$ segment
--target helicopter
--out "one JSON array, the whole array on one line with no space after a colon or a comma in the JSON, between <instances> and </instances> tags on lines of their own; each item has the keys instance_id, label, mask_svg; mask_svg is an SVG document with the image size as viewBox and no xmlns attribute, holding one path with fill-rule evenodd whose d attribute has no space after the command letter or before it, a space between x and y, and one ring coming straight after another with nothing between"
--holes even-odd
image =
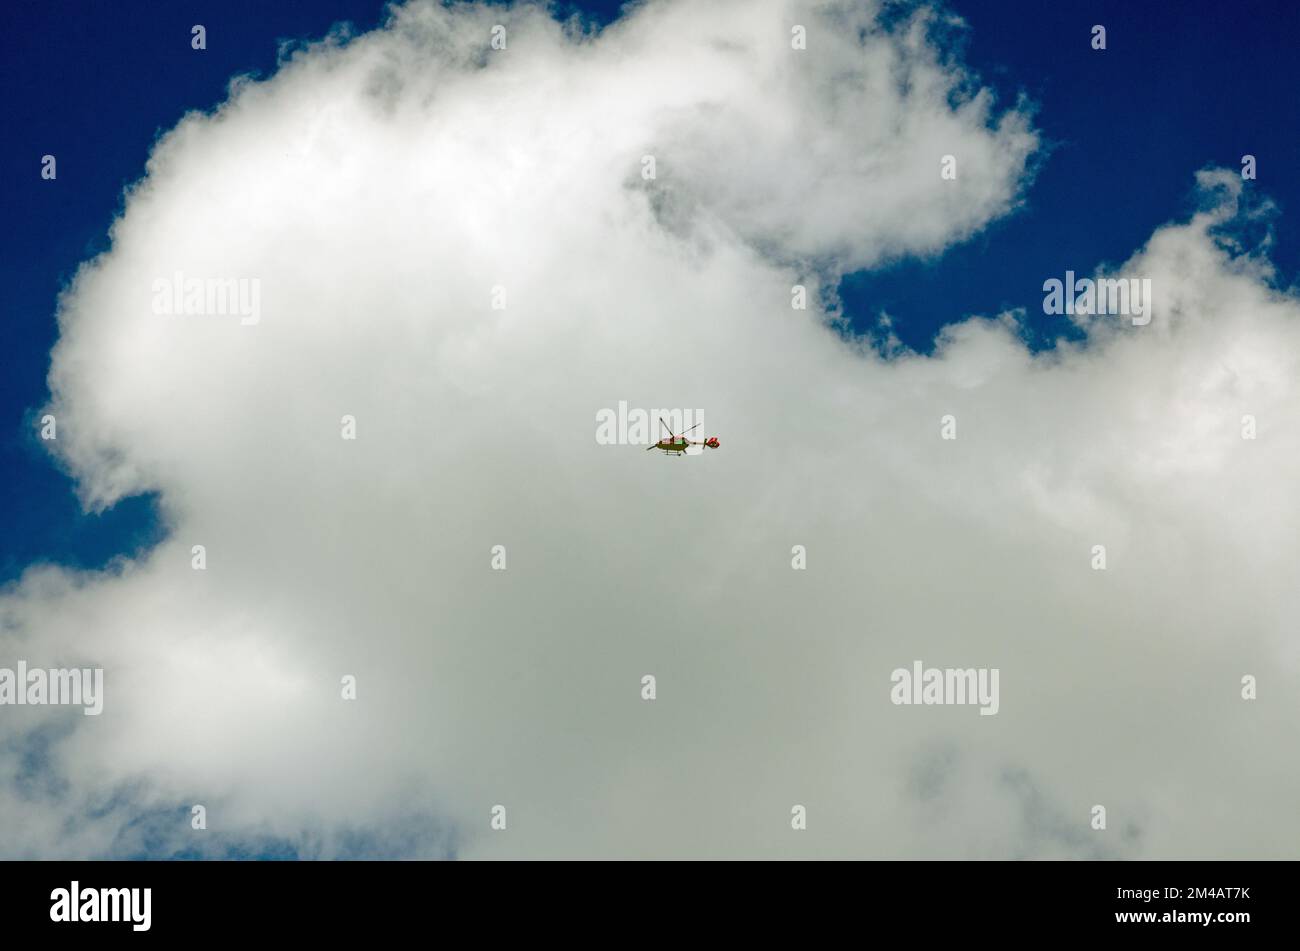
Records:
<instances>
[{"instance_id":1,"label":"helicopter","mask_svg":"<svg viewBox=\"0 0 1300 951\"><path fill-rule=\"evenodd\" d=\"M720 444L718 437L712 436L702 440L689 440L685 436L701 424L696 424L680 434L673 435L664 420L660 416L661 433L665 430L669 430L670 434L667 439L661 439L655 444L647 447L646 451L660 449L666 454L684 455L688 446L697 445L710 448L718 448Z\"/></svg>"}]
</instances>

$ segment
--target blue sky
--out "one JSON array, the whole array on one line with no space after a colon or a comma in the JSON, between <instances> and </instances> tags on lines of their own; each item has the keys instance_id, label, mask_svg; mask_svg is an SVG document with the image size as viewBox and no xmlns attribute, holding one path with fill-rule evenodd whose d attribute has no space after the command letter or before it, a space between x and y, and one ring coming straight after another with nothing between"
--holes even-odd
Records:
<instances>
[{"instance_id":1,"label":"blue sky","mask_svg":"<svg viewBox=\"0 0 1300 951\"><path fill-rule=\"evenodd\" d=\"M1279 205L1273 256L1284 284L1293 283L1300 265L1300 197L1300 126L1293 118L1300 73L1293 50L1300 14L1292 3L1181 3L1175 17L1161 4L1000 1L951 5L969 24L961 53L1007 105L1023 92L1037 104L1036 122L1046 144L1023 209L934 260L907 260L880 271L849 276L841 291L854 326L866 330L883 309L895 319L895 331L906 344L924 352L941 326L964 315L1028 307L1031 344L1045 347L1064 327L1037 311L1044 279L1124 260L1162 223L1187 212L1194 171L1209 164L1238 167L1243 152L1258 157L1260 189ZM273 69L278 40L318 36L343 19L363 30L379 22L383 5L365 0L320 0L307 5L230 0L221 3L93 4L22 2L12 5L0 46L3 191L8 226L0 237L0 267L6 286L0 404L0 468L6 490L0 497L0 580L11 580L35 560L93 567L151 544L162 532L151 498L131 499L100 515L82 514L69 480L51 465L35 436L35 411L43 404L57 293L82 261L102 250L125 186L139 177L152 142L186 111L220 102L230 75ZM189 49L189 27L198 21L208 28L208 49L200 54ZM1108 50L1094 52L1087 41L1094 22L1108 28ZM58 181L40 179L40 156L57 155ZM599 20L612 16L616 4L576 4Z\"/></svg>"}]
</instances>

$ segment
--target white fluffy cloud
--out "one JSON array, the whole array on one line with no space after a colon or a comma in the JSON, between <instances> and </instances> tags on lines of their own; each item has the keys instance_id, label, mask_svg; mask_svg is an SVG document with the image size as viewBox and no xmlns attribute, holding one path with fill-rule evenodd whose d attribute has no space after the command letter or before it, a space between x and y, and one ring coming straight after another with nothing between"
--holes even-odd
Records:
<instances>
[{"instance_id":1,"label":"white fluffy cloud","mask_svg":"<svg viewBox=\"0 0 1300 951\"><path fill-rule=\"evenodd\" d=\"M84 267L63 299L50 379L60 454L92 509L139 491L158 491L171 534L147 556L98 575L35 568L0 598L0 657L106 668L105 712L96 719L58 708L0 708L0 840L7 855L151 854L292 845L306 855L623 856L1278 856L1296 839L1300 769L1286 755L1298 684L1294 589L1300 301L1271 287L1267 261L1225 241L1243 196L1231 175L1203 173L1206 211L1159 230L1121 271L1152 279L1157 304L1149 327L1096 318L1084 343L1033 356L1020 344L1012 318L955 323L934 355L885 359L835 332L830 283L839 272L941 250L1016 207L1037 139L1021 110L1002 110L938 49L932 14L883 30L857 4L650 2L595 37L555 23L543 10L406 5L383 30L299 49L264 83L238 83L215 114L190 116L159 142L104 255ZM595 442L596 412L618 405L700 408L723 448L686 461ZM891 705L889 672L912 663L1001 669L1001 712ZM175 274L260 279L262 320L154 314L153 281ZM809 312L790 309L794 282L814 288ZM207 805L209 831L190 831L189 804ZM1260 677L1260 700L1239 699L1241 675ZM808 831L789 830L792 804L809 808ZM495 803L510 810L507 832L487 827ZM957 182L939 180L942 155L957 156ZM958 417L958 440L939 439L942 415ZM1095 803L1109 811L1106 833L1087 826ZM658 677L658 700L640 700L642 675ZM491 546L507 546L508 570L490 570ZM1107 545L1109 569L1091 570L1092 545ZM340 677L357 677L358 700L340 699ZM807 26L808 50L791 50L792 25ZM488 48L495 23L507 26L507 50ZM1241 439L1242 415L1258 418L1258 440ZM790 570L795 544L807 546L808 570ZM207 547L207 571L190 569L194 544ZM344 414L357 418L357 440L339 438Z\"/></svg>"}]
</instances>

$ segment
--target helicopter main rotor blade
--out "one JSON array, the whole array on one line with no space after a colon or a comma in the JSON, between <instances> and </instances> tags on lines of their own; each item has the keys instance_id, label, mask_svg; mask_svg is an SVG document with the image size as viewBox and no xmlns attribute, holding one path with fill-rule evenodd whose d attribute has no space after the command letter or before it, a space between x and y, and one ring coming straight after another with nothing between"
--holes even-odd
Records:
<instances>
[{"instance_id":1,"label":"helicopter main rotor blade","mask_svg":"<svg viewBox=\"0 0 1300 951\"><path fill-rule=\"evenodd\" d=\"M678 438L684 436L688 433L699 427L702 423L698 423L693 426L679 434L674 438Z\"/></svg>"}]
</instances>

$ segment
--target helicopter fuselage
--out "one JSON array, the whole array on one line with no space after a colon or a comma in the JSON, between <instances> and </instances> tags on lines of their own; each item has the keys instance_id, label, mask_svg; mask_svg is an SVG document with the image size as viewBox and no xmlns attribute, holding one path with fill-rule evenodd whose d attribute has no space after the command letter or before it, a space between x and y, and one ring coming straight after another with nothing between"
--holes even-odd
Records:
<instances>
[{"instance_id":1,"label":"helicopter fuselage","mask_svg":"<svg viewBox=\"0 0 1300 951\"><path fill-rule=\"evenodd\" d=\"M683 439L681 440L662 440L656 444L656 448L660 449L666 453L683 454L689 444L688 440Z\"/></svg>"}]
</instances>

